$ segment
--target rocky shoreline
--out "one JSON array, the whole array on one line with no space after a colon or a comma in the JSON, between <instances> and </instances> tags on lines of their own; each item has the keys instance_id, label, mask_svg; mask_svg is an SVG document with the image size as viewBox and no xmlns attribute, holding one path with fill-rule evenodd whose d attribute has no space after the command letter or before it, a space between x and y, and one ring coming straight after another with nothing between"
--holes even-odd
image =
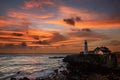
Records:
<instances>
[{"instance_id":1,"label":"rocky shoreline","mask_svg":"<svg viewBox=\"0 0 120 80\"><path fill-rule=\"evenodd\" d=\"M73 55L69 55L65 57L64 56L63 63L60 67L59 67L48 69L42 71L38 71L31 74L32 73L17 72L16 75L11 77L11 78L5 80L120 80L120 68L115 62L114 57L113 60L111 56L111 58L110 61L106 59L109 56L107 55L91 54L75 54ZM111 54L113 55L109 55L115 57L117 55L115 54Z\"/></svg>"},{"instance_id":2,"label":"rocky shoreline","mask_svg":"<svg viewBox=\"0 0 120 80\"><path fill-rule=\"evenodd\" d=\"M66 67L69 72L67 75L67 79L65 80L120 80L120 68L116 63L112 63L112 61L114 62L113 60L109 61L106 60L104 61L108 55L107 53L107 55L93 54L79 54L77 55L72 55L66 56L63 60L63 62L67 63ZM112 54L113 57L113 55L115 56L116 54ZM106 63L109 62L109 64Z\"/></svg>"}]
</instances>

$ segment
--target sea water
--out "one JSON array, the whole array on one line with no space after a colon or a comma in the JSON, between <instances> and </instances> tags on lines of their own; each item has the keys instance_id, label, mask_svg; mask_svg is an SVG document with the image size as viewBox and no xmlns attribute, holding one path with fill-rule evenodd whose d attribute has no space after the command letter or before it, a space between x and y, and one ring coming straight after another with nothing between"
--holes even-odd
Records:
<instances>
[{"instance_id":1,"label":"sea water","mask_svg":"<svg viewBox=\"0 0 120 80\"><path fill-rule=\"evenodd\" d=\"M39 71L50 68L59 66L62 60L62 58L57 58L53 59L48 57L52 57L57 56L57 57L62 56L67 56L64 54L0 54L0 80L4 78L14 74L20 71L28 72L30 73L34 73L35 71Z\"/></svg>"}]
</instances>

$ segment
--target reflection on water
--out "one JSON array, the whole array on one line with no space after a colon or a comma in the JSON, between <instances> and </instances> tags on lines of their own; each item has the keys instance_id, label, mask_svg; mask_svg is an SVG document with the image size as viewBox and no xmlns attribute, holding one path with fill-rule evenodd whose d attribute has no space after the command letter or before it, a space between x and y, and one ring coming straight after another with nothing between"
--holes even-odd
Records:
<instances>
[{"instance_id":1,"label":"reflection on water","mask_svg":"<svg viewBox=\"0 0 120 80\"><path fill-rule=\"evenodd\" d=\"M47 55L38 54L32 55L34 54L22 55L16 55L10 54L12 55L8 54L10 55L5 55L1 54L0 57L0 77L2 77L8 75L13 74L19 71L22 71L31 72L31 73L35 71L39 71L45 69L57 66L59 65L58 62L58 61L62 59L49 59L50 56L62 56L60 55L64 56L61 54L62 55L54 54L55 55L51 54L52 55L48 54L50 55L45 54Z\"/></svg>"}]
</instances>

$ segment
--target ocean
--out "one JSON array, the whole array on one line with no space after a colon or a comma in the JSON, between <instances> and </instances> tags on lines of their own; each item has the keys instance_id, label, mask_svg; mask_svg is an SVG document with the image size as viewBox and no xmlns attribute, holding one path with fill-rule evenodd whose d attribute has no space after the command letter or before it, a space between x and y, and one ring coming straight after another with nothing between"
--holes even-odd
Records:
<instances>
[{"instance_id":1,"label":"ocean","mask_svg":"<svg viewBox=\"0 0 120 80\"><path fill-rule=\"evenodd\" d=\"M62 62L62 58L49 58L52 57L56 57L63 56L63 57L67 55L65 54L0 54L0 80L6 78L6 77L10 77L10 75L12 75L20 71L28 72L30 73L34 73L36 71L40 71L46 69L48 69L54 67L60 66L60 65Z\"/></svg>"}]
</instances>

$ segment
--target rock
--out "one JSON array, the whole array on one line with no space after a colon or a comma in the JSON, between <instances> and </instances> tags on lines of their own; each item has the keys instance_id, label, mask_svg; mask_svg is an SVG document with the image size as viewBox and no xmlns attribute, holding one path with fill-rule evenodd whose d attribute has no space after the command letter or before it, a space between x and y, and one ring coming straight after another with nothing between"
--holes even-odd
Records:
<instances>
[{"instance_id":1,"label":"rock","mask_svg":"<svg viewBox=\"0 0 120 80\"><path fill-rule=\"evenodd\" d=\"M25 77L24 76L23 80L31 80L29 78Z\"/></svg>"},{"instance_id":2,"label":"rock","mask_svg":"<svg viewBox=\"0 0 120 80\"><path fill-rule=\"evenodd\" d=\"M67 79L65 80L104 80L102 79L109 80L107 76L105 75L109 75L108 76L112 73L115 73L113 74L117 76L116 77L113 76L111 76L115 78L112 79L116 80L120 80L120 79L119 74L120 76L120 72L118 72L120 69L120 68L116 66L116 63L115 64L114 66L113 62L116 62L116 55L117 54L107 54L103 55L97 54L75 54L73 55L69 55L64 58L63 61L64 62L66 63L67 72L70 72L66 75L67 77ZM110 59L108 58L111 57ZM118 77L119 77L118 79L117 77ZM100 75L102 76L99 76Z\"/></svg>"},{"instance_id":3,"label":"rock","mask_svg":"<svg viewBox=\"0 0 120 80\"><path fill-rule=\"evenodd\" d=\"M12 78L9 80L18 80L16 78Z\"/></svg>"}]
</instances>

